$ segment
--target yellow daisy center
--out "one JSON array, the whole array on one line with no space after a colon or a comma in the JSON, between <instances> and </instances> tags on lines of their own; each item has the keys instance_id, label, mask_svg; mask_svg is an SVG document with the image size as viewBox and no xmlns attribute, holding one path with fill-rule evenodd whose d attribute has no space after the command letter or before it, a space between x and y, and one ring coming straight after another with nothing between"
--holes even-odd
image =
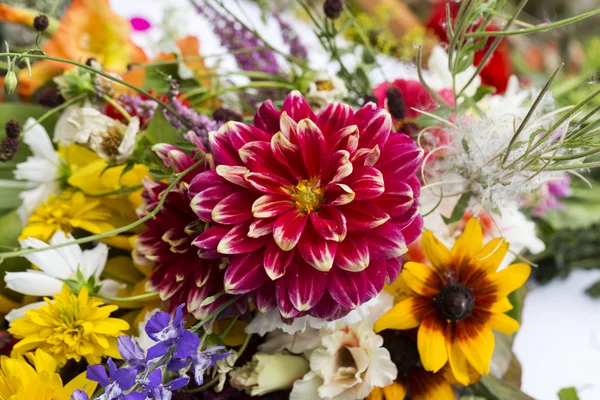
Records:
<instances>
[{"instance_id":1,"label":"yellow daisy center","mask_svg":"<svg viewBox=\"0 0 600 400\"><path fill-rule=\"evenodd\" d=\"M295 186L293 198L298 211L308 214L313 211L317 210L324 198L323 190L319 187L316 186L316 182L307 180L302 180Z\"/></svg>"}]
</instances>

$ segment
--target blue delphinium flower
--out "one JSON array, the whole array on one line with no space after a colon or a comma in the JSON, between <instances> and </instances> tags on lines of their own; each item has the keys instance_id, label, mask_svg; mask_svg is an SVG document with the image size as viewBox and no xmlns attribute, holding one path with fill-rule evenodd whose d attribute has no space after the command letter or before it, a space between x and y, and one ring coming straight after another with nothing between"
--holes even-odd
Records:
<instances>
[{"instance_id":1,"label":"blue delphinium flower","mask_svg":"<svg viewBox=\"0 0 600 400\"><path fill-rule=\"evenodd\" d=\"M198 335L189 331L185 330L185 322L182 318L182 310L183 304L177 308L172 324L170 314L160 311L154 314L147 323L145 329L150 339L158 343L148 349L147 360L152 360L156 358L161 357L171 350L173 352L172 356L177 359L184 359L190 356L198 347L200 343Z\"/></svg>"}]
</instances>

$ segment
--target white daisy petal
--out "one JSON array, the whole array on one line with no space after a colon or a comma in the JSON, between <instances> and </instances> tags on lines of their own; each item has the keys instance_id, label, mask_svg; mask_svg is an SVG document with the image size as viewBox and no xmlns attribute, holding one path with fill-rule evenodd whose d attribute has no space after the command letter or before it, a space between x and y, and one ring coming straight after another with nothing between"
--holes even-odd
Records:
<instances>
[{"instance_id":1,"label":"white daisy petal","mask_svg":"<svg viewBox=\"0 0 600 400\"><path fill-rule=\"evenodd\" d=\"M50 249L25 255L25 258L45 273L52 277L60 279L67 279L71 277L74 271L69 264L67 260L55 249ZM41 249L48 247L48 244L42 241L30 237L30 238L20 241L22 247Z\"/></svg>"},{"instance_id":2,"label":"white daisy petal","mask_svg":"<svg viewBox=\"0 0 600 400\"><path fill-rule=\"evenodd\" d=\"M64 283L58 279L52 277L42 271L29 270L24 272L8 272L5 276L6 287L19 293L34 296L52 296L60 292Z\"/></svg>"},{"instance_id":3,"label":"white daisy petal","mask_svg":"<svg viewBox=\"0 0 600 400\"><path fill-rule=\"evenodd\" d=\"M113 297L118 296L118 291L127 287L127 285L110 279L105 279L100 284L100 288L99 293L104 296Z\"/></svg>"},{"instance_id":4,"label":"white daisy petal","mask_svg":"<svg viewBox=\"0 0 600 400\"><path fill-rule=\"evenodd\" d=\"M81 263L81 269L85 277L88 278L92 276L99 278L104 269L107 259L109 250L108 246L100 242L97 246L90 250L84 250Z\"/></svg>"},{"instance_id":5,"label":"white daisy petal","mask_svg":"<svg viewBox=\"0 0 600 400\"><path fill-rule=\"evenodd\" d=\"M23 317L25 315L25 311L33 309L39 309L42 305L47 304L43 301L39 302L37 302L31 303L19 308L11 310L5 317L6 320L10 323L16 319Z\"/></svg>"},{"instance_id":6,"label":"white daisy petal","mask_svg":"<svg viewBox=\"0 0 600 400\"><path fill-rule=\"evenodd\" d=\"M71 272L70 275L73 275L80 267L82 263L83 257L82 250L78 244L71 245L62 247L55 249L66 262L69 267ZM72 241L75 239L71 234L66 234L60 231L56 231L50 240L50 245L56 245Z\"/></svg>"},{"instance_id":7,"label":"white daisy petal","mask_svg":"<svg viewBox=\"0 0 600 400\"><path fill-rule=\"evenodd\" d=\"M59 163L59 157L54 148L48 134L43 126L34 119L29 117L24 126L23 142L29 146L33 154L37 157L44 158L57 166Z\"/></svg>"},{"instance_id":8,"label":"white daisy petal","mask_svg":"<svg viewBox=\"0 0 600 400\"><path fill-rule=\"evenodd\" d=\"M48 182L55 181L59 173L59 165L52 162L52 161L39 157L28 157L26 161L21 163L17 164L14 174L15 178L21 180L25 180L35 182Z\"/></svg>"}]
</instances>

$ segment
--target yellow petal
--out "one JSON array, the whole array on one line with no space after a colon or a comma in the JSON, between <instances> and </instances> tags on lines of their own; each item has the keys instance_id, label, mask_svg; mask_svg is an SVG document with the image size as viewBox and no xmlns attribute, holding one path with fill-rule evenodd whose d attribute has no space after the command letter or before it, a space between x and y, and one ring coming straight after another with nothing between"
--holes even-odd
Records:
<instances>
[{"instance_id":1,"label":"yellow petal","mask_svg":"<svg viewBox=\"0 0 600 400\"><path fill-rule=\"evenodd\" d=\"M492 314L488 322L491 328L498 331L508 335L515 333L519 329L520 325L519 322L505 314Z\"/></svg>"},{"instance_id":2,"label":"yellow petal","mask_svg":"<svg viewBox=\"0 0 600 400\"><path fill-rule=\"evenodd\" d=\"M451 250L451 253L455 263L458 266L462 264L464 260L473 259L477 253L482 249L483 237L481 225L477 219L471 218L467 223L464 231L460 237L455 242Z\"/></svg>"},{"instance_id":3,"label":"yellow petal","mask_svg":"<svg viewBox=\"0 0 600 400\"><path fill-rule=\"evenodd\" d=\"M457 382L463 385L469 385L469 376L467 360L466 359L456 340L452 338L447 336L446 341L448 357L450 368L453 376Z\"/></svg>"},{"instance_id":4,"label":"yellow petal","mask_svg":"<svg viewBox=\"0 0 600 400\"><path fill-rule=\"evenodd\" d=\"M367 400L384 400L383 393L383 389L378 387L374 387L370 394L367 396Z\"/></svg>"},{"instance_id":5,"label":"yellow petal","mask_svg":"<svg viewBox=\"0 0 600 400\"><path fill-rule=\"evenodd\" d=\"M383 392L386 400L403 400L406 396L407 392L405 387L401 384L397 382L393 382L392 384L387 386L383 388Z\"/></svg>"},{"instance_id":6,"label":"yellow petal","mask_svg":"<svg viewBox=\"0 0 600 400\"><path fill-rule=\"evenodd\" d=\"M437 372L445 365L448 360L448 356L446 346L445 334L447 322L439 317L437 311L431 311L424 319L418 331L417 343L419 352L423 366L427 371Z\"/></svg>"},{"instance_id":7,"label":"yellow petal","mask_svg":"<svg viewBox=\"0 0 600 400\"><path fill-rule=\"evenodd\" d=\"M531 268L529 265L522 263L517 263L509 266L495 275L494 279L497 286L498 297L502 297L506 296L522 286L526 282L529 277L531 272Z\"/></svg>"},{"instance_id":8,"label":"yellow petal","mask_svg":"<svg viewBox=\"0 0 600 400\"><path fill-rule=\"evenodd\" d=\"M90 398L93 394L98 384L98 383L90 380L86 378L86 372L84 371L74 378L66 385L64 387L60 393L60 396L57 396L56 399L69 399L70 395L76 390L79 389L83 390Z\"/></svg>"},{"instance_id":9,"label":"yellow petal","mask_svg":"<svg viewBox=\"0 0 600 400\"><path fill-rule=\"evenodd\" d=\"M457 323L457 341L464 355L469 363L479 374L484 375L489 374L491 360L495 344L495 341L492 330L486 325L482 323L478 323L467 320Z\"/></svg>"},{"instance_id":10,"label":"yellow petal","mask_svg":"<svg viewBox=\"0 0 600 400\"><path fill-rule=\"evenodd\" d=\"M420 297L410 297L400 302L387 312L374 324L374 329L377 333L385 329L390 329L403 330L415 328L419 325L426 314L433 309L434 305L432 301L426 298Z\"/></svg>"},{"instance_id":11,"label":"yellow petal","mask_svg":"<svg viewBox=\"0 0 600 400\"><path fill-rule=\"evenodd\" d=\"M434 269L424 264L412 262L409 262L405 264L401 273L402 278L409 288L418 294L429 297L435 297L438 293L443 284L441 279Z\"/></svg>"},{"instance_id":12,"label":"yellow petal","mask_svg":"<svg viewBox=\"0 0 600 400\"><path fill-rule=\"evenodd\" d=\"M47 372L51 374L56 372L57 368L57 364L55 359L43 350L38 348L34 353L28 353L27 357L34 366L37 372Z\"/></svg>"},{"instance_id":13,"label":"yellow petal","mask_svg":"<svg viewBox=\"0 0 600 400\"><path fill-rule=\"evenodd\" d=\"M409 374L409 384L411 399L414 400L453 400L455 399L453 390L450 384L446 381L441 373L435 374L430 372L420 371L419 372Z\"/></svg>"},{"instance_id":14,"label":"yellow petal","mask_svg":"<svg viewBox=\"0 0 600 400\"><path fill-rule=\"evenodd\" d=\"M482 267L489 272L496 272L496 271L508 252L509 244L501 238L496 238L487 243L475 256L475 258L480 267Z\"/></svg>"},{"instance_id":15,"label":"yellow petal","mask_svg":"<svg viewBox=\"0 0 600 400\"><path fill-rule=\"evenodd\" d=\"M443 243L442 243L435 237L431 231L427 231L422 234L421 245L424 255L434 268L442 274L453 264L452 257L450 252Z\"/></svg>"},{"instance_id":16,"label":"yellow petal","mask_svg":"<svg viewBox=\"0 0 600 400\"><path fill-rule=\"evenodd\" d=\"M490 312L495 313L504 313L513 309L514 308L507 297L503 297L502 299L493 304L489 310Z\"/></svg>"}]
</instances>

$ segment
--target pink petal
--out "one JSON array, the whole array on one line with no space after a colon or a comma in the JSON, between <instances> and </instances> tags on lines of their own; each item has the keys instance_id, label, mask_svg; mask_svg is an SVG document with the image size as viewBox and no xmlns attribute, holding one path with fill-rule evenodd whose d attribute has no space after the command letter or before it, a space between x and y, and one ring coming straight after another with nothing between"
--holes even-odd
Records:
<instances>
[{"instance_id":1,"label":"pink petal","mask_svg":"<svg viewBox=\"0 0 600 400\"><path fill-rule=\"evenodd\" d=\"M326 138L328 138L335 132L351 124L354 116L354 112L351 106L341 103L331 103L317 115L318 124Z\"/></svg>"},{"instance_id":2,"label":"pink petal","mask_svg":"<svg viewBox=\"0 0 600 400\"><path fill-rule=\"evenodd\" d=\"M246 174L245 179L254 189L264 193L279 194L285 194L293 191L294 187L288 180L279 175L271 173L257 173L251 172Z\"/></svg>"},{"instance_id":3,"label":"pink petal","mask_svg":"<svg viewBox=\"0 0 600 400\"><path fill-rule=\"evenodd\" d=\"M192 244L200 248L209 250L217 248L219 243L223 238L232 228L228 226L214 225L207 229L196 237Z\"/></svg>"},{"instance_id":4,"label":"pink petal","mask_svg":"<svg viewBox=\"0 0 600 400\"><path fill-rule=\"evenodd\" d=\"M189 188L189 193L190 199L200 192L204 190L212 187L218 184L225 183L225 180L217 174L215 170L210 170L201 173L197 175L191 180Z\"/></svg>"},{"instance_id":5,"label":"pink petal","mask_svg":"<svg viewBox=\"0 0 600 400\"><path fill-rule=\"evenodd\" d=\"M295 207L293 202L289 196L277 195L263 195L254 202L252 206L252 213L255 218L268 218L275 217L293 209Z\"/></svg>"},{"instance_id":6,"label":"pink petal","mask_svg":"<svg viewBox=\"0 0 600 400\"><path fill-rule=\"evenodd\" d=\"M279 247L272 239L267 244L264 255L264 267L267 274L271 280L276 280L285 274L286 270L293 258L295 251L282 251Z\"/></svg>"},{"instance_id":7,"label":"pink petal","mask_svg":"<svg viewBox=\"0 0 600 400\"><path fill-rule=\"evenodd\" d=\"M416 146L417 145L408 138L409 142L400 137L405 135L399 134L395 134L390 137L388 142L385 147L381 147L381 155L375 166L381 171L386 179L390 178L403 180L410 176L414 175L416 171L420 168L423 157L424 151Z\"/></svg>"},{"instance_id":8,"label":"pink petal","mask_svg":"<svg viewBox=\"0 0 600 400\"><path fill-rule=\"evenodd\" d=\"M352 272L362 271L368 267L370 262L369 251L369 246L367 240L356 234L348 237L338 245L334 266Z\"/></svg>"},{"instance_id":9,"label":"pink petal","mask_svg":"<svg viewBox=\"0 0 600 400\"><path fill-rule=\"evenodd\" d=\"M267 239L263 237L259 238L252 238L248 237L248 234L250 222L246 222L237 225L226 234L218 244L217 251L222 254L238 254L252 252L265 245Z\"/></svg>"},{"instance_id":10,"label":"pink petal","mask_svg":"<svg viewBox=\"0 0 600 400\"><path fill-rule=\"evenodd\" d=\"M286 166L291 175L297 180L301 180L308 175L304 166L299 146L290 142L280 131L271 138L271 148L274 156L282 165Z\"/></svg>"},{"instance_id":11,"label":"pink petal","mask_svg":"<svg viewBox=\"0 0 600 400\"><path fill-rule=\"evenodd\" d=\"M271 135L251 125L234 121L230 121L225 124L228 137L234 149L239 149L249 143L257 141L270 141Z\"/></svg>"},{"instance_id":12,"label":"pink petal","mask_svg":"<svg viewBox=\"0 0 600 400\"><path fill-rule=\"evenodd\" d=\"M181 172L193 165L195 161L187 154L178 148L169 144L161 143L153 146L152 149L163 162L166 168L172 167L175 172Z\"/></svg>"},{"instance_id":13,"label":"pink petal","mask_svg":"<svg viewBox=\"0 0 600 400\"><path fill-rule=\"evenodd\" d=\"M256 113L254 119L254 126L263 131L268 133L272 135L279 131L279 125L280 113L274 106L271 100L266 100L259 108Z\"/></svg>"},{"instance_id":14,"label":"pink petal","mask_svg":"<svg viewBox=\"0 0 600 400\"><path fill-rule=\"evenodd\" d=\"M279 174L283 176L287 176L287 169L276 160L271 149L270 143L271 137L268 142L264 141L256 141L245 144L239 151L239 155L241 159L250 171L254 172Z\"/></svg>"},{"instance_id":15,"label":"pink petal","mask_svg":"<svg viewBox=\"0 0 600 400\"><path fill-rule=\"evenodd\" d=\"M151 28L151 23L146 19L142 17L133 17L130 19L130 23L134 31L141 32L145 31Z\"/></svg>"},{"instance_id":16,"label":"pink petal","mask_svg":"<svg viewBox=\"0 0 600 400\"><path fill-rule=\"evenodd\" d=\"M277 305L279 309L281 316L285 319L289 319L297 317L301 315L301 312L295 308L290 300L288 293L288 289L286 283L286 278L276 280L276 295Z\"/></svg>"},{"instance_id":17,"label":"pink petal","mask_svg":"<svg viewBox=\"0 0 600 400\"><path fill-rule=\"evenodd\" d=\"M350 160L350 154L344 150L338 150L326 159L323 170L321 173L322 182L327 183L334 183L339 182L351 174L353 170L353 166Z\"/></svg>"},{"instance_id":18,"label":"pink petal","mask_svg":"<svg viewBox=\"0 0 600 400\"><path fill-rule=\"evenodd\" d=\"M355 165L374 166L377 162L381 156L381 152L379 146L375 146L375 147L371 149L365 148L358 149L353 155L352 159L352 163Z\"/></svg>"},{"instance_id":19,"label":"pink petal","mask_svg":"<svg viewBox=\"0 0 600 400\"><path fill-rule=\"evenodd\" d=\"M419 213L410 224L402 229L402 233L405 240L406 244L409 244L413 242L423 233L423 229L424 225L423 218Z\"/></svg>"},{"instance_id":20,"label":"pink petal","mask_svg":"<svg viewBox=\"0 0 600 400\"><path fill-rule=\"evenodd\" d=\"M246 193L245 191L239 192L235 186L219 184L219 185L203 190L195 195L190 202L190 207L197 216L204 221L208 222L212 222L212 213L216 205L223 199L235 193Z\"/></svg>"},{"instance_id":21,"label":"pink petal","mask_svg":"<svg viewBox=\"0 0 600 400\"><path fill-rule=\"evenodd\" d=\"M265 313L270 311L277 307L276 295L275 294L276 286L275 282L267 282L253 292L252 297L255 308L261 313Z\"/></svg>"},{"instance_id":22,"label":"pink petal","mask_svg":"<svg viewBox=\"0 0 600 400\"><path fill-rule=\"evenodd\" d=\"M310 311L310 315L314 316L314 317L323 319L328 320L338 319L338 312L340 308L339 304L332 298L328 291L325 291L323 295L317 304Z\"/></svg>"},{"instance_id":23,"label":"pink petal","mask_svg":"<svg viewBox=\"0 0 600 400\"><path fill-rule=\"evenodd\" d=\"M248 237L255 238L261 237L272 233L274 225L276 218L260 218L252 221L250 225L248 233Z\"/></svg>"},{"instance_id":24,"label":"pink petal","mask_svg":"<svg viewBox=\"0 0 600 400\"><path fill-rule=\"evenodd\" d=\"M373 167L363 166L355 167L352 174L344 181L355 193L355 201L360 200L369 200L377 197L384 193L385 189L383 176L380 171Z\"/></svg>"},{"instance_id":25,"label":"pink petal","mask_svg":"<svg viewBox=\"0 0 600 400\"><path fill-rule=\"evenodd\" d=\"M386 270L387 276L386 283L390 284L396 281L402 269L403 264L402 257L393 258L386 260Z\"/></svg>"},{"instance_id":26,"label":"pink petal","mask_svg":"<svg viewBox=\"0 0 600 400\"><path fill-rule=\"evenodd\" d=\"M339 242L343 241L347 233L346 218L341 211L334 207L321 207L318 211L310 214L311 221L316 231L324 239Z\"/></svg>"},{"instance_id":27,"label":"pink petal","mask_svg":"<svg viewBox=\"0 0 600 400\"><path fill-rule=\"evenodd\" d=\"M331 296L342 308L353 309L362 303L361 297L364 296L366 289L366 283L361 278L361 273L357 272L349 272L335 267L328 275L328 291Z\"/></svg>"},{"instance_id":28,"label":"pink petal","mask_svg":"<svg viewBox=\"0 0 600 400\"><path fill-rule=\"evenodd\" d=\"M239 166L242 165L241 161L227 134L227 123L220 128L218 132L209 132L209 143L214 160L217 165Z\"/></svg>"},{"instance_id":29,"label":"pink petal","mask_svg":"<svg viewBox=\"0 0 600 400\"><path fill-rule=\"evenodd\" d=\"M310 267L300 257L296 256L288 267L285 275L282 279L286 280L286 285L290 301L294 307L301 312L309 310L316 305L323 295L327 286L327 274Z\"/></svg>"},{"instance_id":30,"label":"pink petal","mask_svg":"<svg viewBox=\"0 0 600 400\"><path fill-rule=\"evenodd\" d=\"M411 188L413 193L413 197L417 200L420 196L421 190L421 184L417 176L415 175L408 177L405 181Z\"/></svg>"},{"instance_id":31,"label":"pink petal","mask_svg":"<svg viewBox=\"0 0 600 400\"><path fill-rule=\"evenodd\" d=\"M365 302L375 297L383 290L387 274L387 260L381 260L374 260L370 263L369 267L358 273L362 275L361 279L365 282L365 289L364 296L361 300Z\"/></svg>"},{"instance_id":32,"label":"pink petal","mask_svg":"<svg viewBox=\"0 0 600 400\"><path fill-rule=\"evenodd\" d=\"M305 165L310 177L318 176L321 169L321 161L325 156L325 139L323 134L314 122L309 119L303 119L298 123L297 134L298 145Z\"/></svg>"},{"instance_id":33,"label":"pink petal","mask_svg":"<svg viewBox=\"0 0 600 400\"><path fill-rule=\"evenodd\" d=\"M326 186L324 200L323 204L329 206L339 206L347 204L353 201L355 197L355 194L349 186L344 184L338 183L334 183Z\"/></svg>"},{"instance_id":34,"label":"pink petal","mask_svg":"<svg viewBox=\"0 0 600 400\"><path fill-rule=\"evenodd\" d=\"M283 103L282 107L282 111L288 114L294 121L298 122L303 119L307 118L315 122L318 120L307 102L300 92L296 90L294 90L287 95Z\"/></svg>"},{"instance_id":35,"label":"pink petal","mask_svg":"<svg viewBox=\"0 0 600 400\"><path fill-rule=\"evenodd\" d=\"M392 126L392 120L390 115L386 110L379 108L373 103L368 103L356 112L354 118L354 122L358 127L360 132L359 147L373 148L374 146L378 145L382 150L391 132Z\"/></svg>"},{"instance_id":36,"label":"pink petal","mask_svg":"<svg viewBox=\"0 0 600 400\"><path fill-rule=\"evenodd\" d=\"M370 231L368 236L366 238L369 243L369 251L372 259L387 259L400 257L407 252L406 244L401 230L390 222L388 222Z\"/></svg>"},{"instance_id":37,"label":"pink petal","mask_svg":"<svg viewBox=\"0 0 600 400\"><path fill-rule=\"evenodd\" d=\"M312 226L312 224L307 224L298 243L298 250L304 260L311 266L320 271L327 272L332 268L338 245L338 241L326 240L321 237Z\"/></svg>"},{"instance_id":38,"label":"pink petal","mask_svg":"<svg viewBox=\"0 0 600 400\"><path fill-rule=\"evenodd\" d=\"M335 151L339 150L343 150L348 151L351 155L357 150L359 141L359 131L357 125L351 125L334 132L326 137L327 141L327 151L329 154Z\"/></svg>"},{"instance_id":39,"label":"pink petal","mask_svg":"<svg viewBox=\"0 0 600 400\"><path fill-rule=\"evenodd\" d=\"M280 119L280 130L281 134L293 144L297 146L297 121L293 120L286 112L282 112Z\"/></svg>"},{"instance_id":40,"label":"pink petal","mask_svg":"<svg viewBox=\"0 0 600 400\"><path fill-rule=\"evenodd\" d=\"M352 203L344 205L341 209L346 217L348 231L353 232L362 232L373 229L386 223L391 217L385 213L372 202L368 201L353 201Z\"/></svg>"},{"instance_id":41,"label":"pink petal","mask_svg":"<svg viewBox=\"0 0 600 400\"><path fill-rule=\"evenodd\" d=\"M252 218L252 204L256 197L251 194L244 191L239 191L228 196L219 202L212 211L211 216L213 221L220 224L224 224L228 225L237 224Z\"/></svg>"},{"instance_id":42,"label":"pink petal","mask_svg":"<svg viewBox=\"0 0 600 400\"><path fill-rule=\"evenodd\" d=\"M258 288L268 281L269 279L263 268L263 252L259 251L231 257L230 262L226 270L224 278L224 289L227 293L234 294L241 294L248 293Z\"/></svg>"},{"instance_id":43,"label":"pink petal","mask_svg":"<svg viewBox=\"0 0 600 400\"><path fill-rule=\"evenodd\" d=\"M217 174L226 180L236 185L241 186L247 188L252 188L252 186L246 181L245 176L249 170L244 166L236 166L218 165L215 170Z\"/></svg>"},{"instance_id":44,"label":"pink petal","mask_svg":"<svg viewBox=\"0 0 600 400\"><path fill-rule=\"evenodd\" d=\"M283 251L288 251L295 247L299 240L308 219L307 215L302 215L296 210L290 210L279 217L276 221L274 226L273 235L274 240Z\"/></svg>"},{"instance_id":45,"label":"pink petal","mask_svg":"<svg viewBox=\"0 0 600 400\"><path fill-rule=\"evenodd\" d=\"M412 189L406 182L389 179L385 181L386 190L381 196L376 199L377 206L393 218L405 214L413 205L415 201Z\"/></svg>"}]
</instances>

